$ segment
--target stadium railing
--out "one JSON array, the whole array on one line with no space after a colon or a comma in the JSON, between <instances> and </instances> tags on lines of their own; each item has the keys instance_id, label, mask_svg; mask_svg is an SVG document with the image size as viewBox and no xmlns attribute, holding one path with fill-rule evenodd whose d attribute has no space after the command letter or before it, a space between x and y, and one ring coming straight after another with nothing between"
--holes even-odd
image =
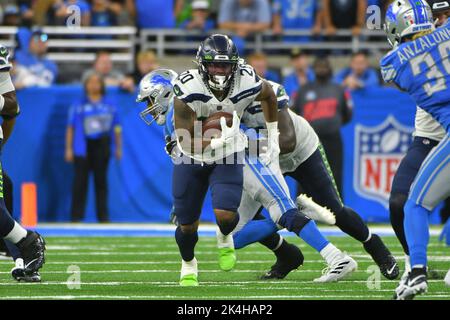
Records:
<instances>
[{"instance_id":1,"label":"stadium railing","mask_svg":"<svg viewBox=\"0 0 450 320\"><path fill-rule=\"evenodd\" d=\"M46 57L58 63L62 63L73 64L74 61L81 62L92 62L95 58L95 51L103 50L111 52L111 57L113 62L118 62L125 63L129 70L133 70L136 44L137 40L136 35L137 29L134 27L111 27L107 28L101 27L90 27L72 28L64 27L46 26L41 28L49 37L48 44L49 52ZM16 43L15 36L19 28L9 27L0 27L0 34L1 42L10 47L15 47Z\"/></svg>"},{"instance_id":2,"label":"stadium railing","mask_svg":"<svg viewBox=\"0 0 450 320\"><path fill-rule=\"evenodd\" d=\"M316 37L312 37L310 30L284 30L283 36L277 36L270 32L266 32L255 35L246 40L246 49L268 52L273 51L283 54L288 53L293 47L299 47L313 51L324 50L340 50L354 52L364 50L380 52L389 49L384 31L378 30L363 30L360 36L353 36L351 30L339 30L336 34L331 37L327 37L320 35ZM152 49L156 51L159 57L163 57L168 50L195 50L198 46L198 42L193 40L209 34L224 32L223 30L211 30L207 32L176 29L142 29L140 32L140 39L141 49ZM287 37L304 37L304 41L292 41Z\"/></svg>"}]
</instances>

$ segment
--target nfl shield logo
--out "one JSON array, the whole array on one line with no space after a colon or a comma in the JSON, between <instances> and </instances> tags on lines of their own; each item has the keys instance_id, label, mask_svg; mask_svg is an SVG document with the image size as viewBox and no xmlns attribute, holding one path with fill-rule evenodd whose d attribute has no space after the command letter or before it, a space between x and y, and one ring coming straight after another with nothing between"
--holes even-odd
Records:
<instances>
[{"instance_id":1,"label":"nfl shield logo","mask_svg":"<svg viewBox=\"0 0 450 320\"><path fill-rule=\"evenodd\" d=\"M358 124L355 128L354 181L353 182L355 191L361 196L378 202L387 208L393 179L398 167L408 148L412 141L412 136L413 128L407 127L401 124L393 117L389 116L382 124L374 127L368 127Z\"/></svg>"}]
</instances>

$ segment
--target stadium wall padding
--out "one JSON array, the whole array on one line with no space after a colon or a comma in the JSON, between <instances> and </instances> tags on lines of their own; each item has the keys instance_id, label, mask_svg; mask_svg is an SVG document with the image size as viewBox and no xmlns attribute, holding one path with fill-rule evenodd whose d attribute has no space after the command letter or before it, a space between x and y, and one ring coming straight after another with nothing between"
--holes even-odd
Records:
<instances>
[{"instance_id":1,"label":"stadium wall padding","mask_svg":"<svg viewBox=\"0 0 450 320\"><path fill-rule=\"evenodd\" d=\"M14 216L20 217L20 185L24 182L36 182L38 191L38 213L40 222L62 222L69 221L73 167L64 161L64 144L68 110L72 103L79 99L82 93L82 86L56 86L48 88L32 88L18 91L18 97L21 109L13 134L3 150L2 156L3 166L14 182ZM163 130L156 125L148 126L139 118L139 112L144 106L135 102L135 96L116 88L109 88L107 93L116 103L123 128L123 159L119 162L113 158L110 162L109 173L109 205L111 222L168 222L171 209L171 183L172 163L164 151ZM414 122L415 105L407 95L391 88L379 88L353 92L354 108L354 116L352 122L343 128L345 150L344 167L344 201L363 216L365 220L376 222L388 222L389 218L387 208L379 203L362 197L356 193L353 187L354 145L354 132L356 123L371 126L380 125L390 114L403 125L412 127ZM85 222L96 221L92 176L90 180ZM214 221L209 196L205 200L202 221ZM289 179L290 189L295 193L295 184Z\"/></svg>"}]
</instances>

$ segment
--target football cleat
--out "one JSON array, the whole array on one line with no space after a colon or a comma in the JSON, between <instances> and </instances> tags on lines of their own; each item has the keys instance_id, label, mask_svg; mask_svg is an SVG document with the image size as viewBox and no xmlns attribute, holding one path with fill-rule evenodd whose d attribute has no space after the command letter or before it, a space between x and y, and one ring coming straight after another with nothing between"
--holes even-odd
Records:
<instances>
[{"instance_id":1,"label":"football cleat","mask_svg":"<svg viewBox=\"0 0 450 320\"><path fill-rule=\"evenodd\" d=\"M183 260L182 261L181 273L180 278L179 284L182 286L198 286L198 267L196 258L194 257L191 261L187 262Z\"/></svg>"},{"instance_id":2,"label":"football cleat","mask_svg":"<svg viewBox=\"0 0 450 320\"><path fill-rule=\"evenodd\" d=\"M303 213L313 220L330 225L335 225L336 221L335 215L327 208L321 206L314 202L311 198L304 194L302 194L297 197L296 201L299 211Z\"/></svg>"},{"instance_id":3,"label":"football cleat","mask_svg":"<svg viewBox=\"0 0 450 320\"><path fill-rule=\"evenodd\" d=\"M314 279L314 282L323 283L336 282L342 279L357 269L357 262L352 258L348 255L344 253L340 253L333 261L329 266L322 271L322 276L318 278Z\"/></svg>"},{"instance_id":4,"label":"football cleat","mask_svg":"<svg viewBox=\"0 0 450 320\"><path fill-rule=\"evenodd\" d=\"M236 259L235 249L233 248L219 248L219 266L221 270L225 271L229 271L233 269L235 267L237 258Z\"/></svg>"},{"instance_id":5,"label":"football cleat","mask_svg":"<svg viewBox=\"0 0 450 320\"><path fill-rule=\"evenodd\" d=\"M278 256L276 262L267 273L261 276L261 280L283 279L292 271L297 269L303 264L304 258L303 254L298 247L292 244L287 244L285 249L287 253L282 257Z\"/></svg>"},{"instance_id":6,"label":"football cleat","mask_svg":"<svg viewBox=\"0 0 450 320\"><path fill-rule=\"evenodd\" d=\"M11 274L14 279L19 282L23 281L24 282L41 282L41 278L40 274L36 271L29 274L26 274L25 272L23 259L20 258L15 261L15 267L11 270Z\"/></svg>"},{"instance_id":7,"label":"football cleat","mask_svg":"<svg viewBox=\"0 0 450 320\"><path fill-rule=\"evenodd\" d=\"M380 237L373 233L371 239L363 244L365 249L371 256L380 269L380 270L384 277L390 280L396 279L400 275L400 270L396 260L392 255L388 248L384 244Z\"/></svg>"},{"instance_id":8,"label":"football cleat","mask_svg":"<svg viewBox=\"0 0 450 320\"><path fill-rule=\"evenodd\" d=\"M44 252L46 248L45 247L45 241L39 233L32 231L27 231L27 236L16 244L19 250L24 261L24 270L26 274L30 275L38 271L42 267L45 262L45 256Z\"/></svg>"},{"instance_id":9,"label":"football cleat","mask_svg":"<svg viewBox=\"0 0 450 320\"><path fill-rule=\"evenodd\" d=\"M426 268L413 268L406 278L401 280L398 286L395 290L394 297L392 297L396 300L412 300L416 295L424 293L428 291L427 277Z\"/></svg>"},{"instance_id":10,"label":"football cleat","mask_svg":"<svg viewBox=\"0 0 450 320\"><path fill-rule=\"evenodd\" d=\"M199 285L196 274L189 274L182 276L180 279L180 286L197 286Z\"/></svg>"}]
</instances>

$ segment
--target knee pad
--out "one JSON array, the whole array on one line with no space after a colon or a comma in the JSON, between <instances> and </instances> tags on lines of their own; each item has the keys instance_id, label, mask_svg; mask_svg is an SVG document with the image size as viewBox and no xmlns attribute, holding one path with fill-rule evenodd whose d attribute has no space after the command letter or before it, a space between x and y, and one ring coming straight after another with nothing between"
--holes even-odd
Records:
<instances>
[{"instance_id":1,"label":"knee pad","mask_svg":"<svg viewBox=\"0 0 450 320\"><path fill-rule=\"evenodd\" d=\"M230 219L227 219L217 220L217 224L222 234L226 236L227 235L228 235L235 229L239 222L239 216L240 215L236 214Z\"/></svg>"},{"instance_id":2,"label":"knee pad","mask_svg":"<svg viewBox=\"0 0 450 320\"><path fill-rule=\"evenodd\" d=\"M297 209L293 209L284 213L279 220L278 224L279 224L285 228L289 231L296 233L294 234L299 234L300 232L307 223L311 221L311 219L305 215L300 213Z\"/></svg>"}]
</instances>

